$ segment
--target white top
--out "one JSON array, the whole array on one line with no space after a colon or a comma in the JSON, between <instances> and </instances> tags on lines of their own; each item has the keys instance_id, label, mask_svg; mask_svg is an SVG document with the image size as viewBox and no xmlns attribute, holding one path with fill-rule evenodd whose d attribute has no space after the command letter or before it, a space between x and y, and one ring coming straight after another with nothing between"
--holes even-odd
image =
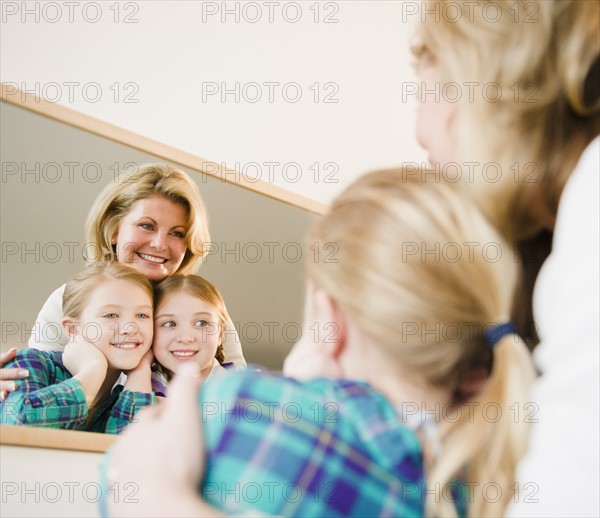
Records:
<instances>
[{"instance_id":1,"label":"white top","mask_svg":"<svg viewBox=\"0 0 600 518\"><path fill-rule=\"evenodd\" d=\"M534 354L534 360L542 375L535 383L530 398L540 409L533 417L539 421L533 425L528 453L519 466L517 476L522 491L517 503L508 508L508 516L518 517L531 516L557 517L574 516L600 516L599 492L600 446L599 420L600 365L599 248L599 217L600 137L586 149L566 186L560 201L551 254L544 264L535 287L533 305L541 341Z\"/></svg>"},{"instance_id":2,"label":"white top","mask_svg":"<svg viewBox=\"0 0 600 518\"><path fill-rule=\"evenodd\" d=\"M63 334L61 325L62 315L62 300L66 284L63 284L52 293L44 304L38 315L37 319L34 325L28 344L29 347L46 351L62 351L68 341L68 337ZM232 362L236 368L242 368L246 367L246 362L244 358L238 334L230 318L228 319L223 343L225 362Z\"/></svg>"},{"instance_id":3,"label":"white top","mask_svg":"<svg viewBox=\"0 0 600 518\"><path fill-rule=\"evenodd\" d=\"M68 342L68 337L64 335L61 324L62 318L62 300L66 284L64 284L51 293L39 313L32 330L28 345L31 348L46 351L62 351Z\"/></svg>"}]
</instances>

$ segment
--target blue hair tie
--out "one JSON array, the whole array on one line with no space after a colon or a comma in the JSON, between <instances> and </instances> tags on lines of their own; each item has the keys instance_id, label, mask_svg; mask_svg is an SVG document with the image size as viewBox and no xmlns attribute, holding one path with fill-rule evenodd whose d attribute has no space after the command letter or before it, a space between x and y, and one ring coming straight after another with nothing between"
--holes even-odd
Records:
<instances>
[{"instance_id":1,"label":"blue hair tie","mask_svg":"<svg viewBox=\"0 0 600 518\"><path fill-rule=\"evenodd\" d=\"M501 339L507 335L514 334L518 335L518 329L510 322L500 324L490 324L484 331L483 335L490 348L493 348Z\"/></svg>"}]
</instances>

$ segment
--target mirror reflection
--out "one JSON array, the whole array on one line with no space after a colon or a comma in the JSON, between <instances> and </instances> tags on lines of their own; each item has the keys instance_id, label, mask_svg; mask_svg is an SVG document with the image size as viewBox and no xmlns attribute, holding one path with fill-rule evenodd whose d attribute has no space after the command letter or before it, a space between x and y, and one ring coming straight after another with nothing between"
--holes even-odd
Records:
<instances>
[{"instance_id":1,"label":"mirror reflection","mask_svg":"<svg viewBox=\"0 0 600 518\"><path fill-rule=\"evenodd\" d=\"M36 328L33 323L48 296L83 267L91 250L83 235L85 217L99 193L123 171L133 171L138 164L162 162L160 158L127 147L15 106L2 104L2 290L2 348L24 347L32 337L44 332L51 341L57 330ZM308 212L200 173L183 168L198 186L208 209L211 239L198 273L217 287L224 300L240 340L246 360L276 370L280 369L283 359L300 334L303 272L308 250L304 246L304 235L315 216Z\"/></svg>"}]
</instances>

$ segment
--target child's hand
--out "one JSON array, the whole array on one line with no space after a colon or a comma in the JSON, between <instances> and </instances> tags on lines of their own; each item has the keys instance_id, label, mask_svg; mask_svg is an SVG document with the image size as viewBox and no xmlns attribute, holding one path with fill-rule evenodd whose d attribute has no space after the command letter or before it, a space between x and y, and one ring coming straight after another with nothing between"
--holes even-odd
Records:
<instances>
[{"instance_id":1,"label":"child's hand","mask_svg":"<svg viewBox=\"0 0 600 518\"><path fill-rule=\"evenodd\" d=\"M72 339L65 347L62 359L65 366L74 377L82 372L95 371L99 371L103 373L103 380L108 367L108 363L106 358L102 352L90 342L86 340L80 335L76 335Z\"/></svg>"},{"instance_id":2,"label":"child's hand","mask_svg":"<svg viewBox=\"0 0 600 518\"><path fill-rule=\"evenodd\" d=\"M151 367L154 360L154 355L152 349L149 349L147 353L142 358L137 366L126 373L127 375L127 380L124 389L136 392L148 393L152 392L151 375Z\"/></svg>"},{"instance_id":3,"label":"child's hand","mask_svg":"<svg viewBox=\"0 0 600 518\"><path fill-rule=\"evenodd\" d=\"M200 410L198 404L199 378L195 377L194 365L186 365L175 377L169 388L169 396L162 404L144 409L138 415L138 422L127 427L118 439L110 453L109 462L105 468L109 488L135 487L137 504L133 505L108 493L105 500L110 516L215 516L219 513L203 504L197 492L205 464Z\"/></svg>"},{"instance_id":4,"label":"child's hand","mask_svg":"<svg viewBox=\"0 0 600 518\"><path fill-rule=\"evenodd\" d=\"M108 363L106 358L102 352L91 343L86 340L80 335L76 335L65 347L62 358L64 366L67 368L74 378L81 382L89 404L93 401L101 387L106 375L108 367Z\"/></svg>"},{"instance_id":5,"label":"child's hand","mask_svg":"<svg viewBox=\"0 0 600 518\"><path fill-rule=\"evenodd\" d=\"M147 373L149 374L151 370L151 367L155 359L154 354L152 349L150 348L144 355L141 359L139 364L133 369L127 372L128 376L137 372Z\"/></svg>"},{"instance_id":6,"label":"child's hand","mask_svg":"<svg viewBox=\"0 0 600 518\"><path fill-rule=\"evenodd\" d=\"M314 379L319 377L334 378L343 378L341 369L338 363L332 360L331 356L323 353L324 349L319 347L312 343L300 340L293 348L285 359L283 367L283 375L300 380Z\"/></svg>"}]
</instances>

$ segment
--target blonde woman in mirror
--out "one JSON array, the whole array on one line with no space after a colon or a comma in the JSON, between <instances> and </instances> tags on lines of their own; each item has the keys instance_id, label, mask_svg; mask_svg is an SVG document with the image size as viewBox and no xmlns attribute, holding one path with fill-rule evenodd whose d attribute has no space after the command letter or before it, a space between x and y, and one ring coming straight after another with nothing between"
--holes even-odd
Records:
<instances>
[{"instance_id":1,"label":"blonde woman in mirror","mask_svg":"<svg viewBox=\"0 0 600 518\"><path fill-rule=\"evenodd\" d=\"M230 514L259 513L280 516L502 516L510 499L515 467L527 444L527 423L511 414L510 405L522 405L535 374L527 347L507 322L519 270L503 239L474 206L449 186L408 176L401 169L365 175L341 194L309 233L309 243L337 244L335 261L309 263L303 334L284 364L285 377L263 372L231 371L203 386L200 396L167 401L162 415L151 411L136 429L126 432L106 461L107 486L133 479L139 484L138 505L120 505L106 492L107 514L117 516L161 515L211 515L207 503ZM470 401L458 397L461 385L484 360L491 365L491 375L481 392ZM468 244L476 242L493 246L495 254L469 253ZM502 488L501 497L492 502L482 489L492 484ZM430 250L452 248L454 261L447 261ZM204 466L197 448L206 448L206 468L203 485L199 479ZM501 418L485 412L490 406L501 408ZM144 449L151 446L154 455L141 461ZM165 473L164 466L174 457L180 460ZM293 488L293 494L282 493L283 488ZM196 431L202 426L205 439Z\"/></svg>"},{"instance_id":2,"label":"blonde woman in mirror","mask_svg":"<svg viewBox=\"0 0 600 518\"><path fill-rule=\"evenodd\" d=\"M120 176L117 181L106 186L97 198L88 215L86 225L87 250L90 261L101 260L112 260L131 265L154 283L176 273L185 274L195 273L207 252L205 244L210 242L207 212L196 183L183 171L164 164L147 164ZM41 310L32 331L28 346L42 350L62 350L68 340L60 328L63 285L52 293ZM229 318L224 343L225 362L233 363L235 367L243 368L246 364L235 327ZM0 399L17 384L16 380L0 382ZM17 373L0 372L0 379L8 380Z\"/></svg>"},{"instance_id":3,"label":"blonde woman in mirror","mask_svg":"<svg viewBox=\"0 0 600 518\"><path fill-rule=\"evenodd\" d=\"M539 422L533 426L529 452L521 467L519 479L536 491L515 497L511 516L599 516L600 456L600 352L599 259L600 182L600 3L596 1L513 0L500 2L430 1L419 3L421 17L414 44L421 93L417 119L417 138L442 176L451 177L478 206L518 252L524 269L511 319L521 327L533 329L534 359L541 374L529 398L539 409Z\"/></svg>"},{"instance_id":4,"label":"blonde woman in mirror","mask_svg":"<svg viewBox=\"0 0 600 518\"><path fill-rule=\"evenodd\" d=\"M0 405L1 424L15 424L111 433L118 433L133 420L138 410L157 401L150 384L151 347L153 334L152 288L149 280L136 269L118 262L95 262L66 283L63 298L63 315L62 322L68 342L62 351L42 351L31 348L21 349L8 364L9 368L28 369L30 373ZM122 372L129 374L125 386L114 387Z\"/></svg>"},{"instance_id":5,"label":"blonde woman in mirror","mask_svg":"<svg viewBox=\"0 0 600 518\"><path fill-rule=\"evenodd\" d=\"M154 291L155 304L153 353L167 380L170 381L177 370L185 363L193 363L197 365L202 379L206 380L233 365L224 361L223 344L225 337L227 323L229 319L223 298L215 286L204 278L196 275L182 275L176 274L166 278L156 285Z\"/></svg>"}]
</instances>

